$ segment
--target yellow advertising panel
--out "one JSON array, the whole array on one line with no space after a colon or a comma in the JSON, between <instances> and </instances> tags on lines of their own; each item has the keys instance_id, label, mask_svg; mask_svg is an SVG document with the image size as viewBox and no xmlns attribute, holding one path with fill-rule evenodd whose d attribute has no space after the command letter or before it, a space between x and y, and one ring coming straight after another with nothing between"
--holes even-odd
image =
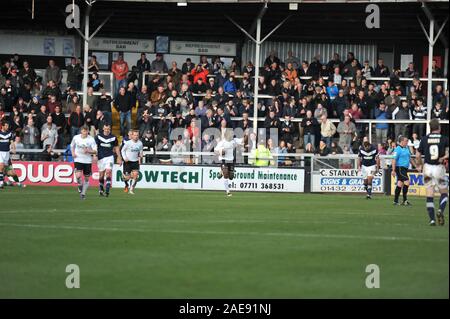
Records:
<instances>
[{"instance_id":1,"label":"yellow advertising panel","mask_svg":"<svg viewBox=\"0 0 450 319\"><path fill-rule=\"evenodd\" d=\"M412 173L408 173L410 184L409 190L408 191L408 195L422 196L426 197L426 188L424 185L424 178L422 173L418 173L410 172ZM391 195L394 195L395 190L396 186L396 178L391 176ZM447 178L448 180L449 176L447 173Z\"/></svg>"}]
</instances>

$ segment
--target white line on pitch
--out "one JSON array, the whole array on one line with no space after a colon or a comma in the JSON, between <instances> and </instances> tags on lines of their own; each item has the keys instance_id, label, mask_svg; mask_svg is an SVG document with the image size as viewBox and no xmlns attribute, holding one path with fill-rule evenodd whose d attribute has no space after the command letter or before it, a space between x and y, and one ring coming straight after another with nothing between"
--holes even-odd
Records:
<instances>
[{"instance_id":1,"label":"white line on pitch","mask_svg":"<svg viewBox=\"0 0 450 319\"><path fill-rule=\"evenodd\" d=\"M329 234L293 233L267 232L236 232L212 231L182 230L145 229L115 228L97 227L62 225L25 224L5 223L0 223L0 226L22 227L27 228L60 229L93 231L129 232L158 233L178 233L187 234L210 235L232 235L255 236L293 237L306 238L323 238L346 239L378 240L393 241L421 241L444 242L448 242L448 239L434 238L425 238L386 236L363 236L351 235Z\"/></svg>"}]
</instances>

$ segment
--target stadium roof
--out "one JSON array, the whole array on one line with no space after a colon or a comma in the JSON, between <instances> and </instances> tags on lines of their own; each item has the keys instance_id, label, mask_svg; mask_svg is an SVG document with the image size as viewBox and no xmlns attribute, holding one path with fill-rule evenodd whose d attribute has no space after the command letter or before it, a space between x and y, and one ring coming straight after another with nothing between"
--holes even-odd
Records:
<instances>
[{"instance_id":1,"label":"stadium roof","mask_svg":"<svg viewBox=\"0 0 450 319\"><path fill-rule=\"evenodd\" d=\"M398 0L386 1L338 0L309 1L302 1L270 1L263 19L262 34L266 34L290 14L290 19L270 37L271 41L352 43L375 42L397 43L428 42L417 20L419 15L427 28L428 22L419 1ZM241 0L227 1L187 0L189 5L181 7L174 4L185 0L156 1L152 0L97 0L92 8L91 17L91 29L94 30L111 12L115 13L110 21L103 27L98 36L147 38L159 35L167 35L174 39L220 40L227 41L245 40L245 36L227 19L226 14L249 31L264 1ZM66 30L64 7L72 1L35 0L35 19L31 20L31 0L16 0L8 3L8 10L0 10L0 30L47 31L75 34L74 30ZM365 24L367 2L373 2L380 6L381 29L366 29ZM428 6L438 22L442 23L448 15L449 1L427 1ZM294 11L289 10L288 2L299 2L298 10ZM448 23L442 33L448 38ZM74 0L81 6L85 5L85 0Z\"/></svg>"}]
</instances>

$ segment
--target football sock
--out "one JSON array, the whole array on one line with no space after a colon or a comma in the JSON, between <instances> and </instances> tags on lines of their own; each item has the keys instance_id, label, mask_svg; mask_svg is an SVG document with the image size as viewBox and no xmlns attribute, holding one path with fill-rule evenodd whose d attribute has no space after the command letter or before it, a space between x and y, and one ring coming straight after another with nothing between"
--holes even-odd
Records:
<instances>
[{"instance_id":1,"label":"football sock","mask_svg":"<svg viewBox=\"0 0 450 319\"><path fill-rule=\"evenodd\" d=\"M397 202L398 202L401 191L401 187L397 186L395 190L395 197L394 201Z\"/></svg>"},{"instance_id":2,"label":"football sock","mask_svg":"<svg viewBox=\"0 0 450 319\"><path fill-rule=\"evenodd\" d=\"M126 187L128 188L129 187L129 183L128 180L124 180L125 186Z\"/></svg>"},{"instance_id":3,"label":"football sock","mask_svg":"<svg viewBox=\"0 0 450 319\"><path fill-rule=\"evenodd\" d=\"M367 187L367 193L368 195L372 195L372 186L370 185L368 186Z\"/></svg>"},{"instance_id":4,"label":"football sock","mask_svg":"<svg viewBox=\"0 0 450 319\"><path fill-rule=\"evenodd\" d=\"M426 201L426 205L429 217L430 217L430 220L435 220L435 215L433 197L427 197Z\"/></svg>"},{"instance_id":5,"label":"football sock","mask_svg":"<svg viewBox=\"0 0 450 319\"><path fill-rule=\"evenodd\" d=\"M407 185L403 185L403 201L407 201L407 197L408 191L409 186Z\"/></svg>"},{"instance_id":6,"label":"football sock","mask_svg":"<svg viewBox=\"0 0 450 319\"><path fill-rule=\"evenodd\" d=\"M82 179L80 176L78 179L77 177L77 181L78 187L81 191L82 189L82 184L83 186Z\"/></svg>"},{"instance_id":7,"label":"football sock","mask_svg":"<svg viewBox=\"0 0 450 319\"><path fill-rule=\"evenodd\" d=\"M135 188L137 184L137 179L138 178L134 179L132 184L133 188Z\"/></svg>"},{"instance_id":8,"label":"football sock","mask_svg":"<svg viewBox=\"0 0 450 319\"><path fill-rule=\"evenodd\" d=\"M17 183L19 183L19 179L17 175L13 175L15 176L12 176L13 180Z\"/></svg>"},{"instance_id":9,"label":"football sock","mask_svg":"<svg viewBox=\"0 0 450 319\"><path fill-rule=\"evenodd\" d=\"M446 194L442 194L441 193L439 206L442 213L444 213L448 199L448 194L444 193Z\"/></svg>"},{"instance_id":10,"label":"football sock","mask_svg":"<svg viewBox=\"0 0 450 319\"><path fill-rule=\"evenodd\" d=\"M0 187L3 186L4 178L4 173L2 172L0 172Z\"/></svg>"},{"instance_id":11,"label":"football sock","mask_svg":"<svg viewBox=\"0 0 450 319\"><path fill-rule=\"evenodd\" d=\"M100 178L99 181L99 189L102 193L104 189L104 178Z\"/></svg>"},{"instance_id":12,"label":"football sock","mask_svg":"<svg viewBox=\"0 0 450 319\"><path fill-rule=\"evenodd\" d=\"M107 177L106 180L106 193L109 193L111 185L111 177Z\"/></svg>"},{"instance_id":13,"label":"football sock","mask_svg":"<svg viewBox=\"0 0 450 319\"><path fill-rule=\"evenodd\" d=\"M224 181L225 188L226 192L229 192L229 179L225 178Z\"/></svg>"},{"instance_id":14,"label":"football sock","mask_svg":"<svg viewBox=\"0 0 450 319\"><path fill-rule=\"evenodd\" d=\"M86 195L87 190L89 186L89 177L87 177L87 179L86 177L82 187L82 195Z\"/></svg>"}]
</instances>

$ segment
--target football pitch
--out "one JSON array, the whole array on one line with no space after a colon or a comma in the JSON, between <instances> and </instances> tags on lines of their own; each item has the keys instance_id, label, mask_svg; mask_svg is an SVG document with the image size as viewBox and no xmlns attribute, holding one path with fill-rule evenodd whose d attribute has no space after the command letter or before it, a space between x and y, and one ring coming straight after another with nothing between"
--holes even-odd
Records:
<instances>
[{"instance_id":1,"label":"football pitch","mask_svg":"<svg viewBox=\"0 0 450 319\"><path fill-rule=\"evenodd\" d=\"M136 195L132 196L114 188L109 198L101 198L92 187L85 201L80 200L75 188L31 187L23 189L8 187L0 192L0 298L449 298L449 258L448 223L442 227L429 227L424 198L411 198L412 207L392 207L392 198L379 194L370 202L361 195L311 194L236 193L229 199L222 192L136 189ZM79 266L80 288L70 289L66 288L66 267L69 263ZM378 265L380 288L366 288L366 267L371 264Z\"/></svg>"}]
</instances>

